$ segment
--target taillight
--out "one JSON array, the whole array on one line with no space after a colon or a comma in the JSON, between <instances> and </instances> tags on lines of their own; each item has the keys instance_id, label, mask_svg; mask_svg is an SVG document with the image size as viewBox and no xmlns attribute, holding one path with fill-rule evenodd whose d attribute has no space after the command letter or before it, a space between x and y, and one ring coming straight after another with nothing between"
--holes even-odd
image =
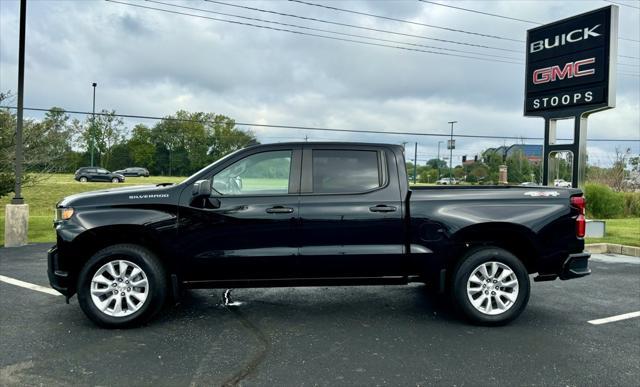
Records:
<instances>
[{"instance_id":1,"label":"taillight","mask_svg":"<svg viewBox=\"0 0 640 387\"><path fill-rule=\"evenodd\" d=\"M585 214L586 204L586 199L582 196L574 196L570 198L570 202L572 206L580 210L580 212L583 216Z\"/></svg>"},{"instance_id":2,"label":"taillight","mask_svg":"<svg viewBox=\"0 0 640 387\"><path fill-rule=\"evenodd\" d=\"M570 199L571 205L576 208L581 212L576 219L576 236L581 238L585 236L586 232L586 221L585 217L586 205L586 199L581 196L575 196Z\"/></svg>"},{"instance_id":3,"label":"taillight","mask_svg":"<svg viewBox=\"0 0 640 387\"><path fill-rule=\"evenodd\" d=\"M581 238L585 236L586 232L586 221L584 215L581 214L577 216L576 223L576 236Z\"/></svg>"}]
</instances>

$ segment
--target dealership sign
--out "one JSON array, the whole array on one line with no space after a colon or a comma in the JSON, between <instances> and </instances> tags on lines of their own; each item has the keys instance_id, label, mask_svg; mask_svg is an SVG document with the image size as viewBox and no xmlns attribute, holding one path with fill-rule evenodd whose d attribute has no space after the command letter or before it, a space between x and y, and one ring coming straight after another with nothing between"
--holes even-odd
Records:
<instances>
[{"instance_id":1,"label":"dealership sign","mask_svg":"<svg viewBox=\"0 0 640 387\"><path fill-rule=\"evenodd\" d=\"M568 111L590 112L615 107L615 77L617 50L617 21L618 9L614 6L610 6L532 29L527 31L525 99L524 114L531 116L561 117Z\"/></svg>"}]
</instances>

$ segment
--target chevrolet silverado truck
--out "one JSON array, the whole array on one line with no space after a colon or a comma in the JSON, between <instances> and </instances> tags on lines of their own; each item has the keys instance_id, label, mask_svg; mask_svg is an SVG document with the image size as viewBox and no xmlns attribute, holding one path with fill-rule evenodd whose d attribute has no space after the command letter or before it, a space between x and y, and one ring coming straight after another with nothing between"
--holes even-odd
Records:
<instances>
[{"instance_id":1,"label":"chevrolet silverado truck","mask_svg":"<svg viewBox=\"0 0 640 387\"><path fill-rule=\"evenodd\" d=\"M48 251L48 274L51 285L68 299L77 293L80 307L93 322L103 327L125 327L147 322L184 289L299 286L394 285L418 282L451 297L459 313L476 324L502 325L516 318L526 306L530 292L530 274L537 281L578 278L589 274L589 254L584 252L585 201L580 190L551 187L486 186L409 187L402 146L394 145L355 143L304 143L255 145L227 155L178 184L162 184L109 189L68 196L57 204L55 225L58 243Z\"/></svg>"}]
</instances>

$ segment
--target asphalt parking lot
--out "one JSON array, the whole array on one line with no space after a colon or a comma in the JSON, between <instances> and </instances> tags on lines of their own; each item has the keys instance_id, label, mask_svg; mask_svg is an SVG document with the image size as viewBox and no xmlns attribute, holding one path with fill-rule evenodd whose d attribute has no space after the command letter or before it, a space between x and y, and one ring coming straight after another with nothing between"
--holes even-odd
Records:
<instances>
[{"instance_id":1,"label":"asphalt parking lot","mask_svg":"<svg viewBox=\"0 0 640 387\"><path fill-rule=\"evenodd\" d=\"M459 321L445 301L428 294L422 285L374 287L235 289L230 296L237 306L223 305L224 290L189 291L179 306L171 307L148 326L127 330L105 330L95 327L80 310L74 297L67 306L62 297L6 283L7 277L47 287L45 252L49 245L32 245L20 248L0 248L0 300L0 385L248 385L370 385L636 385L640 377L640 317L595 325L587 321L640 311L640 258L596 255L591 263L593 274L580 280L532 283L532 295L527 310L512 325L496 328L476 327Z\"/></svg>"}]
</instances>

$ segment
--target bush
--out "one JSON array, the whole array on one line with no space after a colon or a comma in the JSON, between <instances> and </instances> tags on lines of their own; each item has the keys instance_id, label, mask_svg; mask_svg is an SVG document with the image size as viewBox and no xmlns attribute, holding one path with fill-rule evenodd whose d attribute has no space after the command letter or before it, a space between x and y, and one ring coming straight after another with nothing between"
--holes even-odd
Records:
<instances>
[{"instance_id":1,"label":"bush","mask_svg":"<svg viewBox=\"0 0 640 387\"><path fill-rule=\"evenodd\" d=\"M624 203L624 215L628 217L640 217L640 192L622 192Z\"/></svg>"},{"instance_id":2,"label":"bush","mask_svg":"<svg viewBox=\"0 0 640 387\"><path fill-rule=\"evenodd\" d=\"M609 187L602 184L590 183L585 185L584 190L585 196L587 200L586 208L588 217L599 218L618 218L625 215L625 199L622 193L615 192Z\"/></svg>"}]
</instances>

